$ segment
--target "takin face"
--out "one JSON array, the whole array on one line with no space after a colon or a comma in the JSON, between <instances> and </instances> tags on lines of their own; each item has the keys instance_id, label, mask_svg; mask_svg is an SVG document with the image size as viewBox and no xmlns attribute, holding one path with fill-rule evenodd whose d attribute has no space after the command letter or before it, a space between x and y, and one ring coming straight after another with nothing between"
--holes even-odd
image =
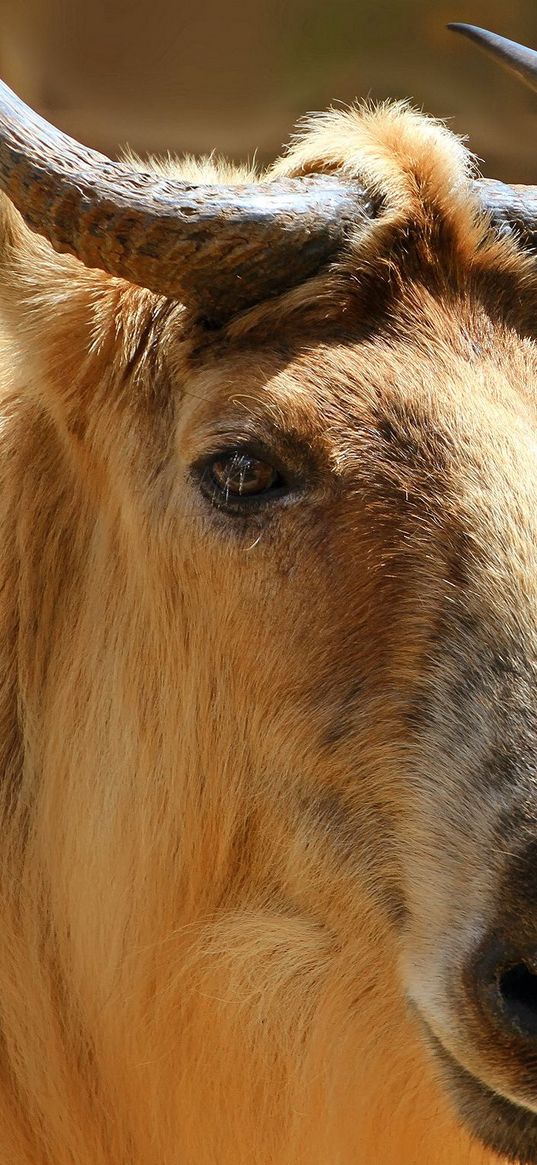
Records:
<instances>
[{"instance_id":1,"label":"takin face","mask_svg":"<svg viewBox=\"0 0 537 1165\"><path fill-rule=\"evenodd\" d=\"M210 329L194 308L56 254L4 202L1 299L4 332L0 475L2 840L0 847L0 1146L12 1165L388 1165L489 1165L498 1159L537 1163L537 385L535 261L495 234L479 209L462 147L442 127L398 106L328 115L315 121L267 179L342 172L382 198L382 213L358 229L327 271ZM181 172L189 181L215 180L208 168Z\"/></svg>"}]
</instances>

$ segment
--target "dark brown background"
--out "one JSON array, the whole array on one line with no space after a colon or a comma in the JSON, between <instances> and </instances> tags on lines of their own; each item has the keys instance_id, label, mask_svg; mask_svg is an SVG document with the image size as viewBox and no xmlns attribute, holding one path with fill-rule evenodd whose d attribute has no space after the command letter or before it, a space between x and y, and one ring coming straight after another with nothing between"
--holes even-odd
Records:
<instances>
[{"instance_id":1,"label":"dark brown background","mask_svg":"<svg viewBox=\"0 0 537 1165\"><path fill-rule=\"evenodd\" d=\"M0 27L0 69L3 77L17 92L63 129L112 154L127 143L140 151L219 151L235 157L253 156L255 149L263 162L278 152L296 119L304 112L357 97L409 97L428 112L447 118L457 132L468 134L472 148L485 160L484 172L508 179L537 181L537 97L493 65L468 43L444 30L449 19L480 24L537 48L537 0L287 0L55 0L3 0Z\"/></svg>"}]
</instances>

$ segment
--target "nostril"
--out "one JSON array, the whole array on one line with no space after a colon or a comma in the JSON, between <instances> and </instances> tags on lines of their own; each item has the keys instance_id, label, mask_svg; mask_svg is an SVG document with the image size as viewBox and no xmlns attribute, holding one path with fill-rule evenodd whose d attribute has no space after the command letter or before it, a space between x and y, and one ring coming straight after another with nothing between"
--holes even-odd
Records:
<instances>
[{"instance_id":1,"label":"nostril","mask_svg":"<svg viewBox=\"0 0 537 1165\"><path fill-rule=\"evenodd\" d=\"M509 1022L521 1035L532 1038L537 1037L537 972L525 963L521 962L510 967L498 976L498 987L501 999L502 1008Z\"/></svg>"},{"instance_id":2,"label":"nostril","mask_svg":"<svg viewBox=\"0 0 537 1165\"><path fill-rule=\"evenodd\" d=\"M530 946L520 942L514 943L495 934L487 937L467 966L464 979L468 1000L477 1011L481 1021L485 1019L488 1025L493 1027L497 1037L507 1038L513 1052L515 1043L532 1042L531 1055L535 1055L537 1040L537 944Z\"/></svg>"}]
</instances>

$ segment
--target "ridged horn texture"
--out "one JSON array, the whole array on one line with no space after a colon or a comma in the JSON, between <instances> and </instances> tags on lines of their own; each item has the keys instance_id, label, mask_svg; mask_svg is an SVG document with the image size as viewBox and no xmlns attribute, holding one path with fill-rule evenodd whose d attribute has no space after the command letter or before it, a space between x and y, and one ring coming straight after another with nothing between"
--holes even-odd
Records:
<instances>
[{"instance_id":1,"label":"ridged horn texture","mask_svg":"<svg viewBox=\"0 0 537 1165\"><path fill-rule=\"evenodd\" d=\"M533 90L537 92L537 51L533 50L480 27L463 23L450 23L447 27L451 30L457 32L475 42L483 51L497 60L508 70L520 78Z\"/></svg>"},{"instance_id":2,"label":"ridged horn texture","mask_svg":"<svg viewBox=\"0 0 537 1165\"><path fill-rule=\"evenodd\" d=\"M492 224L497 228L499 235L513 235L528 249L537 250L537 185L510 185L494 179L477 179L475 184L482 208L490 217Z\"/></svg>"},{"instance_id":3,"label":"ridged horn texture","mask_svg":"<svg viewBox=\"0 0 537 1165\"><path fill-rule=\"evenodd\" d=\"M217 326L237 312L305 281L340 251L358 224L379 214L382 205L361 184L330 175L315 175L265 184L197 186L138 171L77 143L37 115L0 82L0 185L31 229L45 236L57 251L71 254L84 263L169 297L193 304L201 317ZM537 187L512 187L489 179L476 183L480 203L502 233L514 231L525 245L537 248Z\"/></svg>"},{"instance_id":4,"label":"ridged horn texture","mask_svg":"<svg viewBox=\"0 0 537 1165\"><path fill-rule=\"evenodd\" d=\"M313 274L339 250L358 221L377 212L372 196L359 184L321 175L258 185L193 185L138 171L83 146L46 122L0 81L0 187L7 194L31 229L45 236L56 250L74 255L87 266L103 270L169 297L194 302L202 315L215 324L246 307L300 283Z\"/></svg>"}]
</instances>

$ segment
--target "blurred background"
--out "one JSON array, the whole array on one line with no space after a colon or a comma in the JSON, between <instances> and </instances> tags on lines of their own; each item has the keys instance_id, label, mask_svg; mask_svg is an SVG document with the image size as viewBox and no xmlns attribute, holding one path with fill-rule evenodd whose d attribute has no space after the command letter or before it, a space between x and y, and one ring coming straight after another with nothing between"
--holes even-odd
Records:
<instances>
[{"instance_id":1,"label":"blurred background","mask_svg":"<svg viewBox=\"0 0 537 1165\"><path fill-rule=\"evenodd\" d=\"M408 97L425 110L447 119L457 132L467 134L472 148L484 161L484 173L509 180L537 182L537 97L462 39L444 30L448 20L479 24L537 49L537 0L170 0L2 0L0 74L23 98L61 128L113 156L127 143L139 152L220 152L237 159L256 155L263 163L276 155L302 113L359 97L385 98Z\"/></svg>"}]
</instances>

